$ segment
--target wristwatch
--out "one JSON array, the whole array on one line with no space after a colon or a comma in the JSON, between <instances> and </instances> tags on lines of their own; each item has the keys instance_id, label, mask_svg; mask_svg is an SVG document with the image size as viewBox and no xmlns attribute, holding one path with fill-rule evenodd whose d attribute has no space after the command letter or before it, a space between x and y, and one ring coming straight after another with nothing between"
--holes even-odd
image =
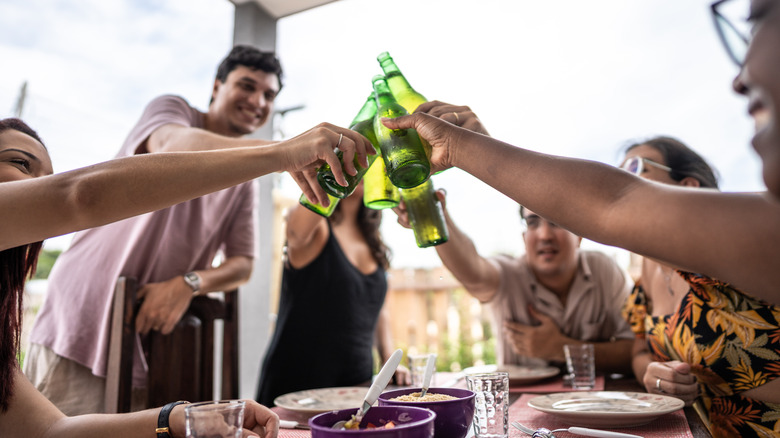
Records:
<instances>
[{"instance_id":1,"label":"wristwatch","mask_svg":"<svg viewBox=\"0 0 780 438\"><path fill-rule=\"evenodd\" d=\"M201 287L201 279L197 273L193 272L189 272L184 274L183 278L185 282L193 291L193 295L200 291Z\"/></svg>"}]
</instances>

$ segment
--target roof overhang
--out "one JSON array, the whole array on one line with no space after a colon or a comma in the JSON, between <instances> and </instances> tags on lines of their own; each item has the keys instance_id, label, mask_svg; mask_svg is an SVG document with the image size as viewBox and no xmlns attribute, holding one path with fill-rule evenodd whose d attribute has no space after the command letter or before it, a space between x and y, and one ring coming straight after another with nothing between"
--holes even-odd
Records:
<instances>
[{"instance_id":1,"label":"roof overhang","mask_svg":"<svg viewBox=\"0 0 780 438\"><path fill-rule=\"evenodd\" d=\"M339 0L228 0L237 5L242 5L248 3L254 3L264 10L275 19L279 19L287 16L333 2Z\"/></svg>"}]
</instances>

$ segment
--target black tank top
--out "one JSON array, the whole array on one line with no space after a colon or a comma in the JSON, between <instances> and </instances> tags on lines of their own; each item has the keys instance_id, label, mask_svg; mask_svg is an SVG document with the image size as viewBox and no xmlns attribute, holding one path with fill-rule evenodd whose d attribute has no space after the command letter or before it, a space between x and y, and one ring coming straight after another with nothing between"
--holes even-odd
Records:
<instances>
[{"instance_id":1,"label":"black tank top","mask_svg":"<svg viewBox=\"0 0 780 438\"><path fill-rule=\"evenodd\" d=\"M328 223L329 237L321 253L308 265L298 270L285 263L276 327L264 359L256 399L263 404L271 407L275 398L287 393L308 389L356 385L370 381L373 373L372 349L376 324L387 290L385 271L381 266L372 274L365 275L352 265L343 252Z\"/></svg>"}]
</instances>

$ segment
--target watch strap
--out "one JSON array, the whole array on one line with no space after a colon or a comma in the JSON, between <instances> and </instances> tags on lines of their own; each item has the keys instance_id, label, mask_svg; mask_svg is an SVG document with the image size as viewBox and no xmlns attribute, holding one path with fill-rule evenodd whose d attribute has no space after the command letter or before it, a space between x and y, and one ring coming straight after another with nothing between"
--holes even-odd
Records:
<instances>
[{"instance_id":1,"label":"watch strap","mask_svg":"<svg viewBox=\"0 0 780 438\"><path fill-rule=\"evenodd\" d=\"M157 428L155 430L157 438L172 438L172 435L170 434L169 419L170 414L173 408L181 404L188 404L189 401L179 401L171 402L162 407L158 416Z\"/></svg>"}]
</instances>

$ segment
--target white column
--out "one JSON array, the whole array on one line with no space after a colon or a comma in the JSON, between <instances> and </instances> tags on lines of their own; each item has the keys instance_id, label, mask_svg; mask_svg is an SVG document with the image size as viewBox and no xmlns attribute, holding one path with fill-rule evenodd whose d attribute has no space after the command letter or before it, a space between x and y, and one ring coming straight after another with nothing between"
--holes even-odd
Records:
<instances>
[{"instance_id":1,"label":"white column","mask_svg":"<svg viewBox=\"0 0 780 438\"><path fill-rule=\"evenodd\" d=\"M272 191L278 180L279 174L272 174L259 178L258 244L259 252L255 260L253 273L249 282L240 289L239 325L240 398L254 398L262 359L267 345L270 327L269 314L272 257L273 209ZM252 1L236 6L235 13L234 44L249 44L264 50L276 50L276 35L277 21ZM251 136L256 138L273 139L273 117L268 123Z\"/></svg>"}]
</instances>

